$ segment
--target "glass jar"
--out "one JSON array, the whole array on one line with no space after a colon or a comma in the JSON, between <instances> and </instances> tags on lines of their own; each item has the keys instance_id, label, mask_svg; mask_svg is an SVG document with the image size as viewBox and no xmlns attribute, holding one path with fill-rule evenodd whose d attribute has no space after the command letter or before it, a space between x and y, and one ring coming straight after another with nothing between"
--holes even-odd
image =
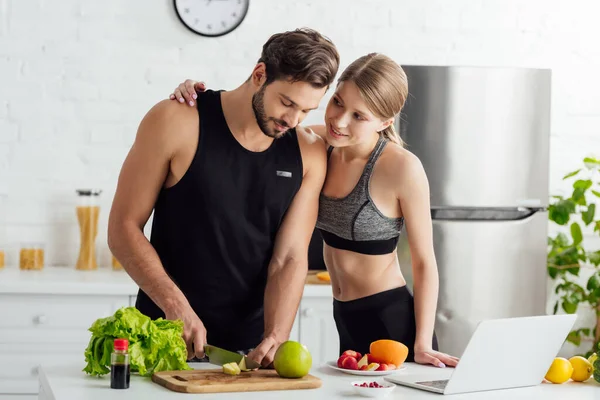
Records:
<instances>
[{"instance_id":1,"label":"glass jar","mask_svg":"<svg viewBox=\"0 0 600 400\"><path fill-rule=\"evenodd\" d=\"M119 261L117 259L113 254L112 256L112 266L113 270L122 270L123 268Z\"/></svg>"},{"instance_id":2,"label":"glass jar","mask_svg":"<svg viewBox=\"0 0 600 400\"><path fill-rule=\"evenodd\" d=\"M98 201L101 190L95 189L77 189L78 199L78 204L76 208L76 213L80 230L80 249L76 265L76 269L81 270L93 270L97 269L96 243L96 239L98 231L98 223L100 208Z\"/></svg>"},{"instance_id":3,"label":"glass jar","mask_svg":"<svg viewBox=\"0 0 600 400\"><path fill-rule=\"evenodd\" d=\"M19 257L19 268L23 270L41 270L44 268L45 256L44 257L45 251L43 243L22 243L20 248Z\"/></svg>"}]
</instances>

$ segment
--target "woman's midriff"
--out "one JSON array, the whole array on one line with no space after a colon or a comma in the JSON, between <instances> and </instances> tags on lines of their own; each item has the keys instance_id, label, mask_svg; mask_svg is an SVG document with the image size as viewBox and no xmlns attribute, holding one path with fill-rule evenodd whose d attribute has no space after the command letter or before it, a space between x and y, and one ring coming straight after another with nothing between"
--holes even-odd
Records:
<instances>
[{"instance_id":1,"label":"woman's midriff","mask_svg":"<svg viewBox=\"0 0 600 400\"><path fill-rule=\"evenodd\" d=\"M387 290L403 286L407 284L400 270L397 256L395 252L384 255L366 255L344 250L337 249L324 244L324 260L330 275L334 298L340 301L347 301L369 296Z\"/></svg>"}]
</instances>

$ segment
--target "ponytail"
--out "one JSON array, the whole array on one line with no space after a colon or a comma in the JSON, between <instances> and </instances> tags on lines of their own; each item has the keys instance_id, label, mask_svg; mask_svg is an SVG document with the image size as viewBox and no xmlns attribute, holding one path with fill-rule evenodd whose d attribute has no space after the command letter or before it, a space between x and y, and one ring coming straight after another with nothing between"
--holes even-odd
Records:
<instances>
[{"instance_id":1,"label":"ponytail","mask_svg":"<svg viewBox=\"0 0 600 400\"><path fill-rule=\"evenodd\" d=\"M378 133L381 135L386 139L401 146L401 147L405 147L405 143L404 142L396 131L393 123L388 126L388 127Z\"/></svg>"}]
</instances>

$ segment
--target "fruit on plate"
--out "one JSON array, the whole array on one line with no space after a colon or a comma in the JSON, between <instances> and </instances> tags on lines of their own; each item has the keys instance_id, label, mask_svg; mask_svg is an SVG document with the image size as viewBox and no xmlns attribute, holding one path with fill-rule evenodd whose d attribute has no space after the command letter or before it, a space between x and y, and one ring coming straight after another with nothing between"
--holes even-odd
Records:
<instances>
[{"instance_id":1,"label":"fruit on plate","mask_svg":"<svg viewBox=\"0 0 600 400\"><path fill-rule=\"evenodd\" d=\"M317 272L316 276L319 280L327 282L331 282L331 278L330 277L329 272L325 271L321 272Z\"/></svg>"},{"instance_id":2,"label":"fruit on plate","mask_svg":"<svg viewBox=\"0 0 600 400\"><path fill-rule=\"evenodd\" d=\"M363 366L368 366L369 362L368 359L368 355L365 354L358 362L358 368L361 369L362 369Z\"/></svg>"},{"instance_id":3,"label":"fruit on plate","mask_svg":"<svg viewBox=\"0 0 600 400\"><path fill-rule=\"evenodd\" d=\"M585 358L581 356L574 356L569 359L569 361L573 367L573 371L571 377L572 380L578 382L583 382L587 380L592 376L593 370L592 364Z\"/></svg>"},{"instance_id":4,"label":"fruit on plate","mask_svg":"<svg viewBox=\"0 0 600 400\"><path fill-rule=\"evenodd\" d=\"M355 370L359 369L358 364L358 363L354 357L346 356L341 355L343 356L339 357L342 359L340 364L339 362L338 365L339 367L345 369Z\"/></svg>"},{"instance_id":5,"label":"fruit on plate","mask_svg":"<svg viewBox=\"0 0 600 400\"><path fill-rule=\"evenodd\" d=\"M560 357L555 357L545 376L545 379L553 383L557 384L561 384L568 381L571 377L574 369L570 362L566 358Z\"/></svg>"},{"instance_id":6,"label":"fruit on plate","mask_svg":"<svg viewBox=\"0 0 600 400\"><path fill-rule=\"evenodd\" d=\"M385 371L392 370L396 369L396 366L393 364L389 364L381 363L383 364L379 364L379 367L375 370L378 371Z\"/></svg>"},{"instance_id":7,"label":"fruit on plate","mask_svg":"<svg viewBox=\"0 0 600 400\"><path fill-rule=\"evenodd\" d=\"M357 362L362 358L362 354L353 350L347 350L342 353L342 356L349 356L355 358Z\"/></svg>"},{"instance_id":8,"label":"fruit on plate","mask_svg":"<svg viewBox=\"0 0 600 400\"><path fill-rule=\"evenodd\" d=\"M373 362L380 363L381 365L382 361L381 360L373 356L373 355L369 353L367 354L368 358L368 362L370 363Z\"/></svg>"},{"instance_id":9,"label":"fruit on plate","mask_svg":"<svg viewBox=\"0 0 600 400\"><path fill-rule=\"evenodd\" d=\"M312 365L312 357L306 346L303 345L295 341L286 341L280 345L275 354L273 364L275 369L279 376L286 378L302 378L308 374Z\"/></svg>"},{"instance_id":10,"label":"fruit on plate","mask_svg":"<svg viewBox=\"0 0 600 400\"><path fill-rule=\"evenodd\" d=\"M239 365L234 362L230 362L232 363L227 363L223 365L223 371L225 374L232 375L238 375L241 373L241 369Z\"/></svg>"},{"instance_id":11,"label":"fruit on plate","mask_svg":"<svg viewBox=\"0 0 600 400\"><path fill-rule=\"evenodd\" d=\"M382 339L372 342L370 345L370 354L381 363L389 364L393 364L398 368L405 361L408 355L408 347L402 343L397 341L386 339Z\"/></svg>"},{"instance_id":12,"label":"fruit on plate","mask_svg":"<svg viewBox=\"0 0 600 400\"><path fill-rule=\"evenodd\" d=\"M380 366L380 364L376 363L370 363L365 370L368 371L376 371Z\"/></svg>"}]
</instances>

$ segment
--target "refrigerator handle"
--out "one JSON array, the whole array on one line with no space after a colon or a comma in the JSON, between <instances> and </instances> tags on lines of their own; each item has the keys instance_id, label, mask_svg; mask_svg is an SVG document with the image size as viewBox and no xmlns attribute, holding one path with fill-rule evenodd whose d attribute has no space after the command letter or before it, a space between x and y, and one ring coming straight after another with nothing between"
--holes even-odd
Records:
<instances>
[{"instance_id":1,"label":"refrigerator handle","mask_svg":"<svg viewBox=\"0 0 600 400\"><path fill-rule=\"evenodd\" d=\"M479 207L431 207L431 215L433 220L464 221L515 221L527 219L536 213L541 211L545 211L545 207L508 207L510 208L494 207L485 208Z\"/></svg>"}]
</instances>

